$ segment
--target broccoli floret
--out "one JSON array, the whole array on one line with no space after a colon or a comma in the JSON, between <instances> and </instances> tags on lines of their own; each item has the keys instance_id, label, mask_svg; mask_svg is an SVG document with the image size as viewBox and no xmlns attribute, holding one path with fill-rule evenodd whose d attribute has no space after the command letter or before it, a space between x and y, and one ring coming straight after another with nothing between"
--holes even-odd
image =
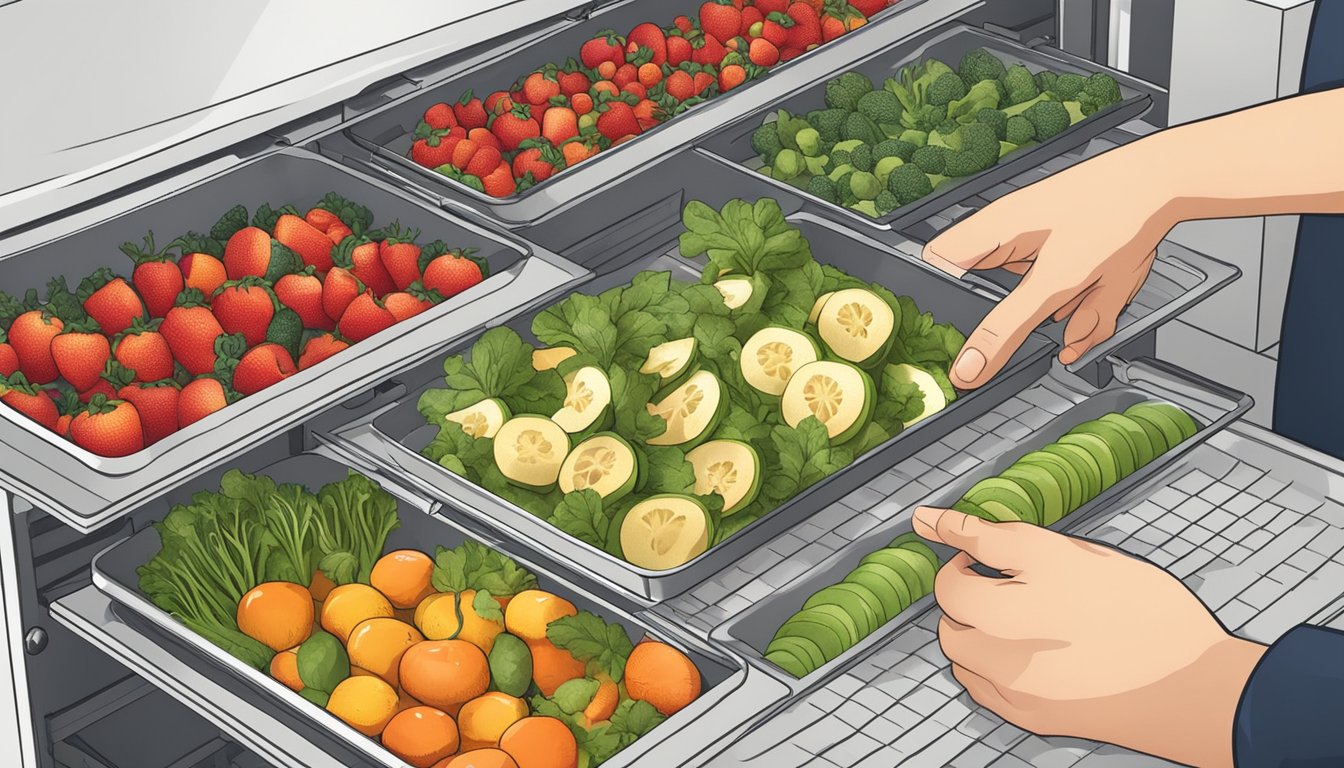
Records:
<instances>
[{"instance_id":1,"label":"broccoli floret","mask_svg":"<svg viewBox=\"0 0 1344 768\"><path fill-rule=\"evenodd\" d=\"M1005 140L1013 144L1021 145L1035 140L1035 129L1032 123L1025 117L1015 114L1007 119Z\"/></svg>"},{"instance_id":2,"label":"broccoli floret","mask_svg":"<svg viewBox=\"0 0 1344 768\"><path fill-rule=\"evenodd\" d=\"M903 107L895 94L886 90L879 89L868 92L859 99L857 110L879 124L898 124L903 113Z\"/></svg>"},{"instance_id":3,"label":"broccoli floret","mask_svg":"<svg viewBox=\"0 0 1344 768\"><path fill-rule=\"evenodd\" d=\"M815 157L823 153L823 145L818 131L813 128L809 127L798 131L795 135L794 140L803 154L809 157Z\"/></svg>"},{"instance_id":4,"label":"broccoli floret","mask_svg":"<svg viewBox=\"0 0 1344 768\"><path fill-rule=\"evenodd\" d=\"M841 109L825 109L809 112L806 117L809 124L817 130L824 144L833 144L840 140L840 132L845 119L848 115L848 111Z\"/></svg>"},{"instance_id":5,"label":"broccoli floret","mask_svg":"<svg viewBox=\"0 0 1344 768\"><path fill-rule=\"evenodd\" d=\"M1001 82L1005 88L1007 97L1006 102L1012 104L1024 102L1036 97L1039 93L1034 76L1024 66L1017 64L1007 69Z\"/></svg>"},{"instance_id":6,"label":"broccoli floret","mask_svg":"<svg viewBox=\"0 0 1344 768\"><path fill-rule=\"evenodd\" d=\"M913 111L904 112L901 119L901 125L905 128L925 132L933 130L948 117L946 108L929 104L925 104Z\"/></svg>"},{"instance_id":7,"label":"broccoli floret","mask_svg":"<svg viewBox=\"0 0 1344 768\"><path fill-rule=\"evenodd\" d=\"M965 97L967 86L958 75L949 71L941 75L930 84L925 95L926 103L936 106L945 106L950 102Z\"/></svg>"},{"instance_id":8,"label":"broccoli floret","mask_svg":"<svg viewBox=\"0 0 1344 768\"><path fill-rule=\"evenodd\" d=\"M985 169L979 165L979 161L972 153L964 151L947 153L945 174L950 177L964 177L973 175Z\"/></svg>"},{"instance_id":9,"label":"broccoli floret","mask_svg":"<svg viewBox=\"0 0 1344 768\"><path fill-rule=\"evenodd\" d=\"M834 183L839 204L848 206L858 202L859 198L854 194L850 185L850 179L858 172L850 170L842 174L837 178L834 178Z\"/></svg>"},{"instance_id":10,"label":"broccoli floret","mask_svg":"<svg viewBox=\"0 0 1344 768\"><path fill-rule=\"evenodd\" d=\"M1107 106L1120 102L1123 98L1117 81L1112 77L1104 73L1095 73L1088 79L1083 91L1097 101L1099 107Z\"/></svg>"},{"instance_id":11,"label":"broccoli floret","mask_svg":"<svg viewBox=\"0 0 1344 768\"><path fill-rule=\"evenodd\" d=\"M863 144L851 151L850 156L850 162L857 170L868 172L872 171L874 166L875 160L872 149L869 145Z\"/></svg>"},{"instance_id":12,"label":"broccoli floret","mask_svg":"<svg viewBox=\"0 0 1344 768\"><path fill-rule=\"evenodd\" d=\"M884 184L891 173L891 172L905 163L900 158L893 156L883 158L877 161L874 167L873 172Z\"/></svg>"},{"instance_id":13,"label":"broccoli floret","mask_svg":"<svg viewBox=\"0 0 1344 768\"><path fill-rule=\"evenodd\" d=\"M1074 73L1066 73L1058 76L1053 88L1049 89L1059 100L1064 101L1076 99L1078 95L1084 88L1087 82L1086 78Z\"/></svg>"},{"instance_id":14,"label":"broccoli floret","mask_svg":"<svg viewBox=\"0 0 1344 768\"><path fill-rule=\"evenodd\" d=\"M829 179L824 176L815 176L810 179L805 192L831 203L839 203L834 184Z\"/></svg>"},{"instance_id":15,"label":"broccoli floret","mask_svg":"<svg viewBox=\"0 0 1344 768\"><path fill-rule=\"evenodd\" d=\"M1000 145L993 128L982 123L972 123L962 127L960 133L961 151L955 154L966 159L976 172L990 168L998 162ZM947 162L947 175L953 176L958 174L953 173L953 157L948 157Z\"/></svg>"},{"instance_id":16,"label":"broccoli floret","mask_svg":"<svg viewBox=\"0 0 1344 768\"><path fill-rule=\"evenodd\" d=\"M851 151L842 149L832 149L828 156L827 168L833 169L842 166L851 164Z\"/></svg>"},{"instance_id":17,"label":"broccoli floret","mask_svg":"<svg viewBox=\"0 0 1344 768\"><path fill-rule=\"evenodd\" d=\"M848 177L849 186L854 197L860 200L874 200L882 190L882 184L872 172L856 171Z\"/></svg>"},{"instance_id":18,"label":"broccoli floret","mask_svg":"<svg viewBox=\"0 0 1344 768\"><path fill-rule=\"evenodd\" d=\"M875 122L867 116L858 112L854 112L847 117L841 131L842 138L846 140L859 140L867 144L876 144L886 138Z\"/></svg>"},{"instance_id":19,"label":"broccoli floret","mask_svg":"<svg viewBox=\"0 0 1344 768\"><path fill-rule=\"evenodd\" d=\"M994 129L996 135L1000 140L1005 139L1008 116L1003 111L995 109L981 109L976 115L976 121L989 126Z\"/></svg>"},{"instance_id":20,"label":"broccoli floret","mask_svg":"<svg viewBox=\"0 0 1344 768\"><path fill-rule=\"evenodd\" d=\"M958 69L959 74L964 84L968 90L977 83L986 80L1000 80L1006 72L1006 68L1002 61L984 49L974 49L969 51L962 57Z\"/></svg>"},{"instance_id":21,"label":"broccoli floret","mask_svg":"<svg viewBox=\"0 0 1344 768\"><path fill-rule=\"evenodd\" d=\"M874 200L875 207L878 215L883 216L900 206L899 201L893 193L888 189L883 189Z\"/></svg>"},{"instance_id":22,"label":"broccoli floret","mask_svg":"<svg viewBox=\"0 0 1344 768\"><path fill-rule=\"evenodd\" d=\"M1070 117L1067 109L1061 102L1043 101L1035 104L1023 113L1023 117L1029 120L1034 128L1036 137L1041 141L1045 141L1062 132L1070 126Z\"/></svg>"},{"instance_id":23,"label":"broccoli floret","mask_svg":"<svg viewBox=\"0 0 1344 768\"><path fill-rule=\"evenodd\" d=\"M773 164L772 177L778 180L788 180L799 176L807 169L803 156L798 151L790 149L783 149L777 155Z\"/></svg>"},{"instance_id":24,"label":"broccoli floret","mask_svg":"<svg viewBox=\"0 0 1344 768\"><path fill-rule=\"evenodd\" d=\"M945 157L946 151L943 147L935 146L926 146L917 149L912 155L911 163L924 173L933 174L942 174L945 169Z\"/></svg>"},{"instance_id":25,"label":"broccoli floret","mask_svg":"<svg viewBox=\"0 0 1344 768\"><path fill-rule=\"evenodd\" d=\"M913 153L918 148L915 144L898 139L886 139L873 147L872 152L875 160L880 160L889 157L897 157L904 161L908 161Z\"/></svg>"},{"instance_id":26,"label":"broccoli floret","mask_svg":"<svg viewBox=\"0 0 1344 768\"><path fill-rule=\"evenodd\" d=\"M754 151L768 164L772 163L775 157L783 148L774 121L762 125L754 131L751 137L751 145Z\"/></svg>"},{"instance_id":27,"label":"broccoli floret","mask_svg":"<svg viewBox=\"0 0 1344 768\"><path fill-rule=\"evenodd\" d=\"M909 204L933 192L933 186L928 176L914 164L906 164L895 169L887 179L887 188L901 205Z\"/></svg>"},{"instance_id":28,"label":"broccoli floret","mask_svg":"<svg viewBox=\"0 0 1344 768\"><path fill-rule=\"evenodd\" d=\"M1038 91L1043 92L1049 92L1054 90L1059 75L1053 72L1046 70L1036 73L1035 80Z\"/></svg>"},{"instance_id":29,"label":"broccoli floret","mask_svg":"<svg viewBox=\"0 0 1344 768\"><path fill-rule=\"evenodd\" d=\"M851 71L843 74L827 83L824 97L827 107L834 109L843 109L849 111L853 111L857 109L860 98L874 89L871 81L863 73Z\"/></svg>"}]
</instances>

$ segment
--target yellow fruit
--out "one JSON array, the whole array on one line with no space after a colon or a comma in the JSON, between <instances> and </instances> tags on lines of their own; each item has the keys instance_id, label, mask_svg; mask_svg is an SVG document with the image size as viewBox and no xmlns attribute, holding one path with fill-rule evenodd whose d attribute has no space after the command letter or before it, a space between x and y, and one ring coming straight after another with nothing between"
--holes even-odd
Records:
<instances>
[{"instance_id":1,"label":"yellow fruit","mask_svg":"<svg viewBox=\"0 0 1344 768\"><path fill-rule=\"evenodd\" d=\"M413 550L398 550L386 554L376 562L371 572L370 584L383 594L398 608L414 608L424 597L435 592L430 582L435 563L427 554Z\"/></svg>"},{"instance_id":2,"label":"yellow fruit","mask_svg":"<svg viewBox=\"0 0 1344 768\"><path fill-rule=\"evenodd\" d=\"M416 611L415 623L427 639L436 640L455 638L469 641L488 654L493 647L495 638L505 630L500 622L483 618L476 612L472 604L476 594L475 590L465 590L460 595L460 602L455 606L454 593L442 593L428 596L422 601ZM462 629L458 631L457 609L462 613Z\"/></svg>"},{"instance_id":3,"label":"yellow fruit","mask_svg":"<svg viewBox=\"0 0 1344 768\"><path fill-rule=\"evenodd\" d=\"M468 750L498 746L500 739L509 727L529 714L528 706L523 700L500 692L489 692L464 704L459 713L458 720L462 750Z\"/></svg>"},{"instance_id":4,"label":"yellow fruit","mask_svg":"<svg viewBox=\"0 0 1344 768\"><path fill-rule=\"evenodd\" d=\"M489 686L490 676L487 658L480 648L467 641L454 639L436 641L428 640L412 646L402 657L399 672L401 686L406 693L425 704L452 712L453 708L485 693Z\"/></svg>"},{"instance_id":5,"label":"yellow fruit","mask_svg":"<svg viewBox=\"0 0 1344 768\"><path fill-rule=\"evenodd\" d=\"M514 634L529 642L546 639L546 627L554 620L563 617L576 615L577 610L573 604L566 600L553 594L539 590L528 590L511 597L505 615L505 625L510 633Z\"/></svg>"},{"instance_id":6,"label":"yellow fruit","mask_svg":"<svg viewBox=\"0 0 1344 768\"><path fill-rule=\"evenodd\" d=\"M631 698L648 702L663 715L670 716L692 702L700 695L702 682L699 670L689 658L679 650L662 642L647 641L637 644L628 658L625 668L624 682Z\"/></svg>"},{"instance_id":7,"label":"yellow fruit","mask_svg":"<svg viewBox=\"0 0 1344 768\"><path fill-rule=\"evenodd\" d=\"M332 590L323 604L321 619L322 627L345 643L356 626L367 619L393 616L393 607L386 597L368 585L354 583L340 586Z\"/></svg>"},{"instance_id":8,"label":"yellow fruit","mask_svg":"<svg viewBox=\"0 0 1344 768\"><path fill-rule=\"evenodd\" d=\"M397 712L398 695L396 691L379 677L353 676L339 683L328 699L327 710L363 734L372 737L381 733Z\"/></svg>"},{"instance_id":9,"label":"yellow fruit","mask_svg":"<svg viewBox=\"0 0 1344 768\"><path fill-rule=\"evenodd\" d=\"M298 673L297 654L293 648L276 654L272 659L270 667L270 673L273 678L295 691L301 691L305 686Z\"/></svg>"},{"instance_id":10,"label":"yellow fruit","mask_svg":"<svg viewBox=\"0 0 1344 768\"><path fill-rule=\"evenodd\" d=\"M416 628L397 619L380 617L366 620L357 625L351 633L346 645L351 664L371 671L395 688L398 684L398 670L401 658L407 649L424 639Z\"/></svg>"},{"instance_id":11,"label":"yellow fruit","mask_svg":"<svg viewBox=\"0 0 1344 768\"><path fill-rule=\"evenodd\" d=\"M239 602L236 619L240 631L277 652L300 645L311 634L313 605L310 593L300 585L289 582L268 582L259 585L248 591Z\"/></svg>"},{"instance_id":12,"label":"yellow fruit","mask_svg":"<svg viewBox=\"0 0 1344 768\"><path fill-rule=\"evenodd\" d=\"M392 754L416 768L427 768L457 753L459 744L459 731L452 718L446 712L427 706L417 706L400 712L392 718L382 733L381 742Z\"/></svg>"}]
</instances>

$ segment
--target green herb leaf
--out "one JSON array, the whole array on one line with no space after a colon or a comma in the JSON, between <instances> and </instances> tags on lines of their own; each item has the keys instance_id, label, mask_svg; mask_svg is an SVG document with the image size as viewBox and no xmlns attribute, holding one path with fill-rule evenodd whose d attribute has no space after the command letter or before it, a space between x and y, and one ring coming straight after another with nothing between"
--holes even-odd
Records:
<instances>
[{"instance_id":1,"label":"green herb leaf","mask_svg":"<svg viewBox=\"0 0 1344 768\"><path fill-rule=\"evenodd\" d=\"M504 618L502 609L489 590L485 589L478 589L473 597L472 606L473 610L479 617L488 621L494 621L502 624Z\"/></svg>"},{"instance_id":2,"label":"green herb leaf","mask_svg":"<svg viewBox=\"0 0 1344 768\"><path fill-rule=\"evenodd\" d=\"M550 522L565 532L599 549L604 548L607 542L610 520L603 510L602 498L598 493L590 489L582 489L565 495L561 503L557 506Z\"/></svg>"},{"instance_id":3,"label":"green herb leaf","mask_svg":"<svg viewBox=\"0 0 1344 768\"><path fill-rule=\"evenodd\" d=\"M598 690L600 683L596 680L589 678L577 678L561 684L550 697L565 714L573 715L582 711L591 703Z\"/></svg>"},{"instance_id":4,"label":"green herb leaf","mask_svg":"<svg viewBox=\"0 0 1344 768\"><path fill-rule=\"evenodd\" d=\"M620 682L623 676L626 661L634 646L622 625L608 623L587 611L581 611L573 616L563 617L552 622L546 627L547 638L558 647L568 651L578 660L584 662L595 662L609 674L613 681Z\"/></svg>"},{"instance_id":5,"label":"green herb leaf","mask_svg":"<svg viewBox=\"0 0 1344 768\"><path fill-rule=\"evenodd\" d=\"M695 482L694 467L685 459L685 454L680 448L673 446L644 446L636 449L643 451L645 458L645 470L642 488L642 492L647 494L662 493L673 493L682 494L690 492Z\"/></svg>"}]
</instances>

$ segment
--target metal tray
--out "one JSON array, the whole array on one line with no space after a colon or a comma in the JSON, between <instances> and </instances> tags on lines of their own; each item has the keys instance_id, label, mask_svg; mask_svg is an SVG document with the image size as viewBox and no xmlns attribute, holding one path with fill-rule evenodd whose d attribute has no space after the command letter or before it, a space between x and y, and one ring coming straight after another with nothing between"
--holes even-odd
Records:
<instances>
[{"instance_id":1,"label":"metal tray","mask_svg":"<svg viewBox=\"0 0 1344 768\"><path fill-rule=\"evenodd\" d=\"M972 176L947 181L931 194L876 219L824 200L789 184L757 172L762 164L749 139L766 117L779 108L797 114L824 107L821 88L804 89L788 99L742 117L697 145L707 156L740 172L749 172L760 181L809 203L809 207L837 220L876 229L900 229L916 223L954 203L980 193L1058 155L1081 146L1102 133L1142 116L1153 104L1140 81L1096 64L1084 69L1069 59L1059 58L1046 51L1024 47L1002 37L962 24L952 24L910 40L884 46L844 70L867 74L877 87L907 64L933 57L954 67L967 51L983 47L1009 64L1022 64L1034 73L1046 69L1060 73L1072 72L1085 75L1103 71L1118 80L1124 100L1079 122L1053 138L1008 155L995 166Z\"/></svg>"},{"instance_id":2,"label":"metal tray","mask_svg":"<svg viewBox=\"0 0 1344 768\"><path fill-rule=\"evenodd\" d=\"M1130 475L1050 527L1060 531L1076 530L1119 499L1156 479L1189 451L1236 420L1252 406L1251 398L1161 362L1146 359L1130 363L1114 360L1117 381L1103 389L1082 389L1053 374L1051 378L1078 400L1075 405L1001 455L964 474L844 547L816 566L711 631L710 639L768 669L797 693L822 685L877 647L935 605L934 595L927 595L831 661L799 680L763 658L765 649L779 627L803 606L809 597L823 587L840 582L869 553L883 547L896 536L911 531L914 507L923 505L947 507L959 500L972 485L1007 468L1023 455L1051 443L1082 422L1152 399L1170 402L1187 410L1201 426L1197 434ZM955 551L941 544L929 543L943 562Z\"/></svg>"},{"instance_id":3,"label":"metal tray","mask_svg":"<svg viewBox=\"0 0 1344 768\"><path fill-rule=\"evenodd\" d=\"M99 458L7 408L0 408L0 442L10 455L0 468L0 480L81 531L92 530L185 477L285 429L395 373L444 350L454 339L477 331L539 296L554 293L588 275L587 271L530 244L459 219L403 195L386 184L307 151L286 148L213 172L167 181L150 196L129 196L0 243L0 284L13 293L44 286L48 278L63 274L71 286L102 265L129 276L131 264L115 247L126 241L137 241L150 229L164 239L189 229L206 230L226 209L240 201L252 208L263 202L309 205L331 190L368 206L382 224L396 220L421 229L423 237L478 248L493 272L483 283L324 362L243 400L133 455L122 458Z\"/></svg>"},{"instance_id":4,"label":"metal tray","mask_svg":"<svg viewBox=\"0 0 1344 768\"><path fill-rule=\"evenodd\" d=\"M993 384L957 399L947 410L909 429L858 459L851 466L816 485L688 563L666 571L644 570L573 538L543 520L452 473L418 453L437 433L416 410L419 394L428 388L441 386L441 372L430 372L428 380L404 382L406 395L394 404L381 403L329 436L338 448L377 466L405 485L443 500L481 526L518 541L584 578L649 605L670 598L717 572L774 536L879 475L894 463L913 454L980 415L1040 377L1048 369L1051 345L1033 334ZM810 242L814 256L863 279L880 282L912 297L938 320L968 331L992 308L992 302L930 266L898 258L878 242L853 236L837 224L801 214L791 218ZM627 281L634 272L647 268L679 270L686 279L697 280L701 270L674 251L605 276L582 289L590 294ZM529 338L530 316L513 325ZM540 309L550 302L537 302L533 308Z\"/></svg>"},{"instance_id":5,"label":"metal tray","mask_svg":"<svg viewBox=\"0 0 1344 768\"><path fill-rule=\"evenodd\" d=\"M303 732L317 734L316 742L342 765L368 765L402 768L404 764L371 740L260 671L244 665L155 606L139 591L136 569L159 551L160 539L154 528L147 528L100 553L92 563L94 587L113 601L111 611L126 628L152 639L167 640L164 649L176 664L186 665L233 691L250 691L252 706ZM682 648L697 663L706 684L701 697L605 764L626 767L645 757L657 764L678 764L781 698L785 690L738 659L715 651L655 621L640 618L629 609L594 597L493 541L485 541L535 572L544 587L568 598L579 608L621 623L635 639L649 633ZM430 544L454 546L471 537L427 502L383 481L388 490L399 496L400 527L389 536L386 548L427 548ZM281 482L297 482L312 488L345 477L348 468L335 458L306 452L256 470ZM218 471L174 493L185 496L192 491L217 488Z\"/></svg>"},{"instance_id":6,"label":"metal tray","mask_svg":"<svg viewBox=\"0 0 1344 768\"><path fill-rule=\"evenodd\" d=\"M530 189L507 198L492 198L409 160L413 131L428 106L441 101L453 101L468 89L481 96L508 86L523 73L577 54L581 44L606 27L624 33L642 21L668 22L679 13L696 14L701 0L678 0L656 3L628 0L594 10L591 14L521 49L509 46L478 67L435 82L431 88L403 94L404 82L395 87L396 98L360 117L344 133L367 154L355 159L440 196L445 206L470 208L510 225L533 225L585 196L604 190L617 180L637 172L646 172L695 140L730 121L787 97L803 85L820 81L847 67L855 58L894 38L905 38L981 4L981 0L906 0L883 11L870 23L774 69L769 76L704 103L618 147L612 148ZM633 210L619 207L604 212L610 223L620 222Z\"/></svg>"}]
</instances>

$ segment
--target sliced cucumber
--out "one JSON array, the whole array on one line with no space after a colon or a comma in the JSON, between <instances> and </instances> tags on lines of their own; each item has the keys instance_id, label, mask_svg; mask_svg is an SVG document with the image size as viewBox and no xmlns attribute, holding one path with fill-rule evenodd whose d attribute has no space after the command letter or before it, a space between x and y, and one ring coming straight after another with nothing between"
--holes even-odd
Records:
<instances>
[{"instance_id":1,"label":"sliced cucumber","mask_svg":"<svg viewBox=\"0 0 1344 768\"><path fill-rule=\"evenodd\" d=\"M1099 422L1112 425L1121 430L1129 436L1131 443L1136 450L1136 469L1142 467L1150 462L1159 454L1147 432L1140 423L1130 417L1115 412L1101 416Z\"/></svg>"},{"instance_id":2,"label":"sliced cucumber","mask_svg":"<svg viewBox=\"0 0 1344 768\"><path fill-rule=\"evenodd\" d=\"M754 388L766 394L778 397L782 395L792 374L806 364L815 362L821 358L821 352L811 337L797 330L776 326L767 326L753 334L743 346L739 363L744 379Z\"/></svg>"},{"instance_id":3,"label":"sliced cucumber","mask_svg":"<svg viewBox=\"0 0 1344 768\"><path fill-rule=\"evenodd\" d=\"M609 431L591 436L576 445L563 462L558 479L558 484L561 491L567 494L579 490L590 489L598 493L607 502L615 501L633 490L639 473L636 455L631 446L620 436Z\"/></svg>"},{"instance_id":4,"label":"sliced cucumber","mask_svg":"<svg viewBox=\"0 0 1344 768\"><path fill-rule=\"evenodd\" d=\"M723 297L725 305L732 311L740 308L750 301L754 291L754 285L749 277L738 276L736 277L727 277L719 280L713 284Z\"/></svg>"},{"instance_id":5,"label":"sliced cucumber","mask_svg":"<svg viewBox=\"0 0 1344 768\"><path fill-rule=\"evenodd\" d=\"M877 294L865 289L853 288L836 291L823 306L817 320L818 333L829 351L837 357L867 367L880 363L885 357L895 337L896 319L891 307Z\"/></svg>"},{"instance_id":6,"label":"sliced cucumber","mask_svg":"<svg viewBox=\"0 0 1344 768\"><path fill-rule=\"evenodd\" d=\"M806 323L811 326L815 326L820 316L822 309L827 301L834 295L834 292L827 292L819 295L810 311Z\"/></svg>"},{"instance_id":7,"label":"sliced cucumber","mask_svg":"<svg viewBox=\"0 0 1344 768\"><path fill-rule=\"evenodd\" d=\"M913 601L905 581L888 567L874 562L856 567L845 579L846 582L860 584L877 596L883 607L885 618L883 623L895 617L911 605Z\"/></svg>"},{"instance_id":8,"label":"sliced cucumber","mask_svg":"<svg viewBox=\"0 0 1344 768\"><path fill-rule=\"evenodd\" d=\"M728 403L721 383L712 373L702 370L694 373L685 382L668 393L657 402L648 404L647 408L650 413L663 418L667 425L665 432L648 440L648 445L663 446L681 446L686 450L704 441L713 431L727 409Z\"/></svg>"},{"instance_id":9,"label":"sliced cucumber","mask_svg":"<svg viewBox=\"0 0 1344 768\"><path fill-rule=\"evenodd\" d=\"M672 383L691 370L699 344L693 336L663 343L651 348L644 363L638 371L643 374L657 374L663 384Z\"/></svg>"},{"instance_id":10,"label":"sliced cucumber","mask_svg":"<svg viewBox=\"0 0 1344 768\"><path fill-rule=\"evenodd\" d=\"M627 561L639 567L651 570L666 570L683 565L706 551L712 538L712 517L703 505L694 498L675 494L663 494L650 497L631 507L621 522L619 535L622 555Z\"/></svg>"},{"instance_id":11,"label":"sliced cucumber","mask_svg":"<svg viewBox=\"0 0 1344 768\"><path fill-rule=\"evenodd\" d=\"M872 413L874 397L874 385L868 374L852 364L835 361L817 361L801 367L790 379L781 398L782 415L789 426L795 427L807 417L814 416L825 426L833 443L842 443L858 435L867 423Z\"/></svg>"},{"instance_id":12,"label":"sliced cucumber","mask_svg":"<svg viewBox=\"0 0 1344 768\"><path fill-rule=\"evenodd\" d=\"M929 417L946 408L948 401L947 396L935 377L926 370L910 364L903 363L888 366L883 374L893 376L897 381L915 384L922 391L924 407L920 414L903 423L905 427L909 427Z\"/></svg>"},{"instance_id":13,"label":"sliced cucumber","mask_svg":"<svg viewBox=\"0 0 1344 768\"><path fill-rule=\"evenodd\" d=\"M837 606L846 613L855 625L860 639L866 636L882 624L879 614L883 609L875 597L866 589L853 584L846 584L842 582L822 589L812 595L804 604L804 609L812 609L821 605Z\"/></svg>"},{"instance_id":14,"label":"sliced cucumber","mask_svg":"<svg viewBox=\"0 0 1344 768\"><path fill-rule=\"evenodd\" d=\"M1050 470L1030 463L1019 462L1002 472L1001 477L1014 480L1032 495L1035 500L1039 496L1038 509L1041 526L1049 526L1061 519L1067 513L1066 504L1065 489L1059 479Z\"/></svg>"},{"instance_id":15,"label":"sliced cucumber","mask_svg":"<svg viewBox=\"0 0 1344 768\"><path fill-rule=\"evenodd\" d=\"M466 434L474 438L494 438L503 424L510 419L511 414L507 406L499 399L489 398L463 409L447 414L444 420L458 423Z\"/></svg>"},{"instance_id":16,"label":"sliced cucumber","mask_svg":"<svg viewBox=\"0 0 1344 768\"><path fill-rule=\"evenodd\" d=\"M765 653L764 658L795 677L801 679L812 671L807 662L798 658L796 654L783 648L778 648Z\"/></svg>"},{"instance_id":17,"label":"sliced cucumber","mask_svg":"<svg viewBox=\"0 0 1344 768\"><path fill-rule=\"evenodd\" d=\"M802 674L793 673L800 677L811 671L825 664L826 660L818 646L813 642L805 638L792 636L774 638L767 647L766 657L770 659L772 654L782 651L793 656L799 661L806 665Z\"/></svg>"},{"instance_id":18,"label":"sliced cucumber","mask_svg":"<svg viewBox=\"0 0 1344 768\"><path fill-rule=\"evenodd\" d=\"M686 458L693 466L696 478L694 490L697 495L719 494L724 500L723 517L736 513L753 502L759 493L761 480L761 463L757 451L747 443L726 439L718 439L705 442L687 453Z\"/></svg>"},{"instance_id":19,"label":"sliced cucumber","mask_svg":"<svg viewBox=\"0 0 1344 768\"><path fill-rule=\"evenodd\" d=\"M594 366L583 366L565 375L566 396L563 407L554 414L552 420L568 433L575 434L603 426L601 422L610 415L612 394L610 382L605 372Z\"/></svg>"},{"instance_id":20,"label":"sliced cucumber","mask_svg":"<svg viewBox=\"0 0 1344 768\"><path fill-rule=\"evenodd\" d=\"M569 435L556 423L545 417L533 415L521 415L508 420L498 431L493 442L493 452L496 463L504 477L518 486L545 491L555 486L563 463L570 450Z\"/></svg>"},{"instance_id":21,"label":"sliced cucumber","mask_svg":"<svg viewBox=\"0 0 1344 768\"><path fill-rule=\"evenodd\" d=\"M1118 477L1122 479L1135 471L1138 466L1137 448L1129 435L1122 429L1112 424L1098 420L1089 420L1074 427L1068 434L1073 435L1093 435L1101 439L1109 448L1115 460L1118 472Z\"/></svg>"},{"instance_id":22,"label":"sliced cucumber","mask_svg":"<svg viewBox=\"0 0 1344 768\"><path fill-rule=\"evenodd\" d=\"M996 502L1012 512L1016 519L1039 524L1040 517L1036 501L1021 484L1011 479L994 476L980 481L967 491L964 499L982 507L989 502Z\"/></svg>"},{"instance_id":23,"label":"sliced cucumber","mask_svg":"<svg viewBox=\"0 0 1344 768\"><path fill-rule=\"evenodd\" d=\"M534 370L539 371L552 370L566 360L576 355L577 351L569 347L546 348L535 349L532 354L532 363Z\"/></svg>"}]
</instances>

